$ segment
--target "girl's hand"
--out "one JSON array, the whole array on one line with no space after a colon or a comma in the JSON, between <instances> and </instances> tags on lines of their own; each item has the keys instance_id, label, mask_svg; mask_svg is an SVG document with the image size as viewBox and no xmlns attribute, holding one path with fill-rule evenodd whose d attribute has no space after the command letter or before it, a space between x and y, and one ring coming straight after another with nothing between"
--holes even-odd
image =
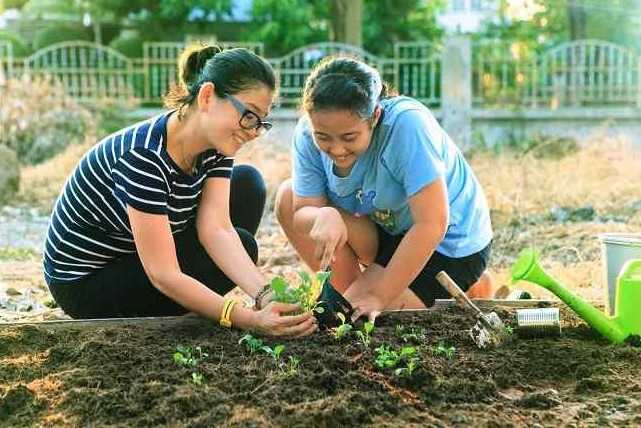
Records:
<instances>
[{"instance_id":1,"label":"girl's hand","mask_svg":"<svg viewBox=\"0 0 641 428\"><path fill-rule=\"evenodd\" d=\"M334 258L335 250L346 244L348 237L347 228L340 214L335 208L329 207L319 208L319 212L309 234L310 238L316 243L315 252L316 259L320 261L320 270L324 270L330 265Z\"/></svg>"},{"instance_id":2,"label":"girl's hand","mask_svg":"<svg viewBox=\"0 0 641 428\"><path fill-rule=\"evenodd\" d=\"M374 322L376 317L385 309L386 305L380 297L373 293L369 293L365 295L357 296L351 303L354 310L352 317L352 323L362 316L367 317L369 322Z\"/></svg>"},{"instance_id":3,"label":"girl's hand","mask_svg":"<svg viewBox=\"0 0 641 428\"><path fill-rule=\"evenodd\" d=\"M309 335L317 331L318 327L315 317L309 312L298 315L283 315L283 314L300 311L299 305L274 302L271 302L262 309L255 313L255 322L253 330L261 334L275 336L284 336L299 337Z\"/></svg>"}]
</instances>

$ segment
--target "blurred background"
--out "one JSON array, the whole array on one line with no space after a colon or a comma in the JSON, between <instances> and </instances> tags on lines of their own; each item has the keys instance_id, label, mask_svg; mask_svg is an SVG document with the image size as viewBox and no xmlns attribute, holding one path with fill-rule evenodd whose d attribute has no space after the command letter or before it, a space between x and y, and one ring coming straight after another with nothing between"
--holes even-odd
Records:
<instances>
[{"instance_id":1,"label":"blurred background","mask_svg":"<svg viewBox=\"0 0 641 428\"><path fill-rule=\"evenodd\" d=\"M0 320L58 316L41 277L41 251L49 213L65 179L85 151L109 133L161 111L163 95L176 79L176 58L189 43L214 43L226 47L245 47L267 58L277 72L281 89L277 107L272 113L275 129L240 153L238 163L251 163L263 170L272 196L278 184L289 176L289 139L299 114L297 106L305 78L316 63L328 55L351 55L370 63L401 94L415 97L428 106L468 157L487 193L496 234L492 266L500 284L507 283L507 269L520 249L531 244L541 248L550 268L591 300L603 301L603 280L598 233L640 230L641 220L641 174L639 150L641 146L641 0L330 0L0 0ZM259 263L268 273L289 275L301 266L268 209L260 233L261 254Z\"/></svg>"}]
</instances>

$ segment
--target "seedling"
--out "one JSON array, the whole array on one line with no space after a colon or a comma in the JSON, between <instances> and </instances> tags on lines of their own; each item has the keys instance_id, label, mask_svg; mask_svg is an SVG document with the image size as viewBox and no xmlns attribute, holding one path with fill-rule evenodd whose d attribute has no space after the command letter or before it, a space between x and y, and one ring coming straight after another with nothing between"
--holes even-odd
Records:
<instances>
[{"instance_id":1,"label":"seedling","mask_svg":"<svg viewBox=\"0 0 641 428\"><path fill-rule=\"evenodd\" d=\"M318 272L313 276L304 271L300 271L299 274L301 281L298 286L291 286L283 277L277 276L273 278L270 284L274 295L274 301L288 303L298 304L301 308L303 312L314 311L318 313L322 313L324 309L319 306L318 297L320 295L321 289L324 283L330 275L330 272Z\"/></svg>"},{"instance_id":2,"label":"seedling","mask_svg":"<svg viewBox=\"0 0 641 428\"><path fill-rule=\"evenodd\" d=\"M284 374L288 376L292 376L296 374L297 374L301 360L298 357L289 355L287 363L281 363L280 367Z\"/></svg>"},{"instance_id":3,"label":"seedling","mask_svg":"<svg viewBox=\"0 0 641 428\"><path fill-rule=\"evenodd\" d=\"M178 345L176 348L176 352L173 353L173 358L176 363L183 366L192 368L191 378L194 383L198 385L202 384L205 376L197 371L197 367L200 361L208 357L207 353L203 352L200 346L193 348L186 346Z\"/></svg>"},{"instance_id":4,"label":"seedling","mask_svg":"<svg viewBox=\"0 0 641 428\"><path fill-rule=\"evenodd\" d=\"M200 385L202 385L204 378L203 374L195 372L192 372L192 380L195 384Z\"/></svg>"},{"instance_id":5,"label":"seedling","mask_svg":"<svg viewBox=\"0 0 641 428\"><path fill-rule=\"evenodd\" d=\"M409 378L411 377L418 366L418 358L416 357L412 357L407 363L406 367L397 368L394 372L396 376Z\"/></svg>"},{"instance_id":6,"label":"seedling","mask_svg":"<svg viewBox=\"0 0 641 428\"><path fill-rule=\"evenodd\" d=\"M263 349L264 345L262 340L254 337L250 334L246 334L238 341L239 345L244 343L249 350L251 354L252 354Z\"/></svg>"},{"instance_id":7,"label":"seedling","mask_svg":"<svg viewBox=\"0 0 641 428\"><path fill-rule=\"evenodd\" d=\"M284 345L280 344L281 345L276 345L272 348L268 346L264 346L261 348L263 352L271 356L273 360L277 363L278 363L281 357L282 352L284 351L285 347Z\"/></svg>"},{"instance_id":8,"label":"seedling","mask_svg":"<svg viewBox=\"0 0 641 428\"><path fill-rule=\"evenodd\" d=\"M175 362L181 365L189 367L196 367L199 361L209 356L208 354L203 352L201 347L198 346L192 350L192 348L187 346L177 345L176 352L172 355Z\"/></svg>"},{"instance_id":9,"label":"seedling","mask_svg":"<svg viewBox=\"0 0 641 428\"><path fill-rule=\"evenodd\" d=\"M408 328L401 325L396 325L396 336L400 338L403 342L408 343L413 343L418 344L422 342L425 338L425 333L423 329L419 329L414 327Z\"/></svg>"},{"instance_id":10,"label":"seedling","mask_svg":"<svg viewBox=\"0 0 641 428\"><path fill-rule=\"evenodd\" d=\"M438 356L442 356L448 359L452 359L455 353L456 349L454 346L449 346L444 343L445 342L439 342L438 346L434 349L434 354Z\"/></svg>"},{"instance_id":11,"label":"seedling","mask_svg":"<svg viewBox=\"0 0 641 428\"><path fill-rule=\"evenodd\" d=\"M334 332L334 336L336 340L340 340L348 335L352 330L353 326L346 322L346 318L344 314L340 312L336 313L336 315L341 322Z\"/></svg>"},{"instance_id":12,"label":"seedling","mask_svg":"<svg viewBox=\"0 0 641 428\"><path fill-rule=\"evenodd\" d=\"M391 349L388 345L381 345L380 347L376 348L377 356L375 360L375 365L382 369L395 369L394 371L395 375L405 377L411 377L411 376L417 367L418 363L417 349L410 346L404 346L399 351ZM405 364L405 367L397 367L401 364Z\"/></svg>"},{"instance_id":13,"label":"seedling","mask_svg":"<svg viewBox=\"0 0 641 428\"><path fill-rule=\"evenodd\" d=\"M374 329L374 323L369 321L368 321L363 324L362 330L356 331L356 334L361 343L368 349L371 341L371 334Z\"/></svg>"}]
</instances>

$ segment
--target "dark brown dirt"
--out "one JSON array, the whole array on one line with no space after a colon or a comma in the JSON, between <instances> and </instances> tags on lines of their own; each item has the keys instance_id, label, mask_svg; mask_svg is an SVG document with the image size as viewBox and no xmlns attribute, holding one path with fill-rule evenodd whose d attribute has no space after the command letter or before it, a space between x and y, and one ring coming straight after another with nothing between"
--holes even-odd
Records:
<instances>
[{"instance_id":1,"label":"dark brown dirt","mask_svg":"<svg viewBox=\"0 0 641 428\"><path fill-rule=\"evenodd\" d=\"M424 313L389 314L379 318L369 349L352 337L339 342L329 333L320 333L308 339L286 341L266 339L267 344L284 343L284 359L296 355L301 361L297 374L286 374L267 354L252 354L237 342L243 333L224 330L203 321L162 326L109 326L93 329L67 328L63 330L39 326L10 327L0 330L0 426L201 426L465 426L641 426L641 348L610 345L566 311L562 312L563 334L560 338L516 339L496 350L480 351L469 340L464 329L467 322L456 307ZM384 343L399 347L405 344L396 332L396 325L425 330L425 336L413 341L420 351L420 366L411 378L399 378L391 371L382 371L374 366L375 348ZM192 369L178 365L172 357L177 345L200 346L209 355L197 367L205 379L200 386L191 380ZM440 342L456 347L451 360L435 351ZM503 319L513 323L510 309L497 310Z\"/></svg>"}]
</instances>

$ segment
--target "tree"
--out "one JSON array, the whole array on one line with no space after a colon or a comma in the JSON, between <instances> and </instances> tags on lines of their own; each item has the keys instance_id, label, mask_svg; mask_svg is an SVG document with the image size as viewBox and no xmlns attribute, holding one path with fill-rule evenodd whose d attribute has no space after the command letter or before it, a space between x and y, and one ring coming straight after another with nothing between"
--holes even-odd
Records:
<instances>
[{"instance_id":1,"label":"tree","mask_svg":"<svg viewBox=\"0 0 641 428\"><path fill-rule=\"evenodd\" d=\"M361 47L362 43L363 0L332 0L331 5L331 40L350 44Z\"/></svg>"},{"instance_id":2,"label":"tree","mask_svg":"<svg viewBox=\"0 0 641 428\"><path fill-rule=\"evenodd\" d=\"M328 24L329 12L326 2L322 1L292 0L254 0L253 5L251 25L244 35L247 40L264 42L267 54L271 56L280 56L306 44L328 40Z\"/></svg>"}]
</instances>

